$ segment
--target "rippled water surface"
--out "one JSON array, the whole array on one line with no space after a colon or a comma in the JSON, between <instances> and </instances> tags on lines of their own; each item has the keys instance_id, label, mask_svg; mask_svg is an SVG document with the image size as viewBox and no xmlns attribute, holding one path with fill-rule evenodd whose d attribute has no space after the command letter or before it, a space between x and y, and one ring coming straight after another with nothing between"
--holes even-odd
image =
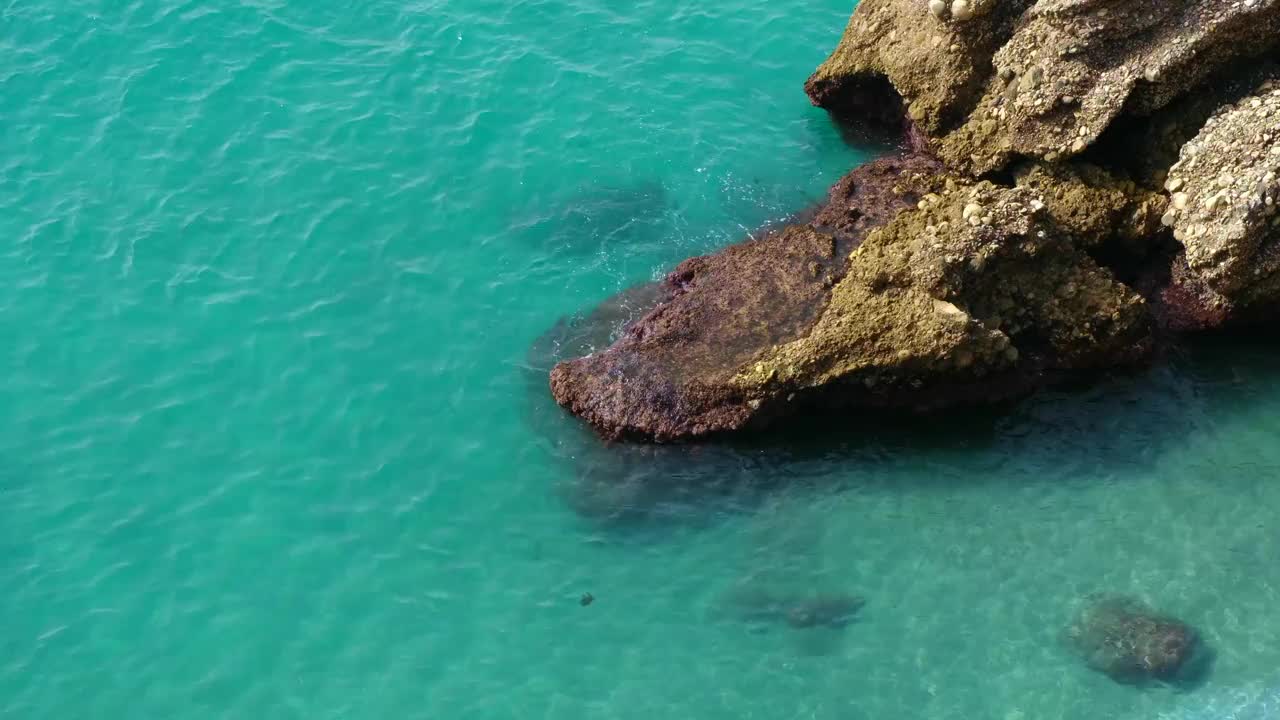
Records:
<instances>
[{"instance_id":1,"label":"rippled water surface","mask_svg":"<svg viewBox=\"0 0 1280 720\"><path fill-rule=\"evenodd\" d=\"M54 718L841 718L1029 719L1275 717L1280 657L1280 482L1280 346L1217 338L1179 351L1146 374L1043 395L1001 414L811 428L756 446L662 449L602 446L548 402L543 371L559 354L605 342L612 326L565 318L806 206L874 149L851 147L801 92L802 81L838 39L852 3L553 0L136 2L30 0L0 7L0 449L0 718ZM1199 627L1214 653L1211 671L1191 688L1127 688L1089 670L1066 650L1061 635L1082 602L1095 593L1134 595ZM792 628L775 604L821 596L867 603L844 627ZM622 320L641 299L610 309Z\"/></svg>"}]
</instances>

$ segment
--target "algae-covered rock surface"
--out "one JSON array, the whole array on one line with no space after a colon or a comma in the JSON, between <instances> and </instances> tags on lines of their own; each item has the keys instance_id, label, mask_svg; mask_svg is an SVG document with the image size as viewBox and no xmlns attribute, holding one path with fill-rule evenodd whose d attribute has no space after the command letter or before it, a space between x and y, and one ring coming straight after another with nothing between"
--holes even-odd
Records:
<instances>
[{"instance_id":1,"label":"algae-covered rock surface","mask_svg":"<svg viewBox=\"0 0 1280 720\"><path fill-rule=\"evenodd\" d=\"M1150 318L1143 299L1096 264L1055 222L1035 192L955 178L924 158L882 160L859 169L835 187L830 202L809 226L794 226L707 257L686 261L666 280L674 296L632 326L625 337L607 351L559 365L551 375L555 398L611 437L675 440L740 429L814 406L871 406L923 410L988 400L1025 391L1043 372L1120 365L1141 360L1151 349Z\"/></svg>"},{"instance_id":2,"label":"algae-covered rock surface","mask_svg":"<svg viewBox=\"0 0 1280 720\"><path fill-rule=\"evenodd\" d=\"M550 376L555 399L611 437L638 437L665 440L693 437L742 428L757 414L759 403L731 381L760 354L803 336L821 315L834 288L847 273L848 255L871 229L888 221L899 211L914 206L938 180L939 165L926 158L910 157L879 160L857 169L833 189L830 202L809 225L789 226L706 257L693 258L679 265L664 281L671 297L633 325L614 346L605 351L558 365Z\"/></svg>"},{"instance_id":3,"label":"algae-covered rock surface","mask_svg":"<svg viewBox=\"0 0 1280 720\"><path fill-rule=\"evenodd\" d=\"M555 400L610 438L676 441L759 427L787 415L834 409L849 413L887 408L920 411L1006 399L1067 375L1137 365L1182 333L1259 320L1280 305L1280 180L1280 89L1271 57L1280 46L1280 0L861 0L835 50L805 84L810 99L847 123L899 128L911 150L855 169L835 185L812 219L681 264L665 279L658 304L608 349L559 364L550 375Z\"/></svg>"}]
</instances>

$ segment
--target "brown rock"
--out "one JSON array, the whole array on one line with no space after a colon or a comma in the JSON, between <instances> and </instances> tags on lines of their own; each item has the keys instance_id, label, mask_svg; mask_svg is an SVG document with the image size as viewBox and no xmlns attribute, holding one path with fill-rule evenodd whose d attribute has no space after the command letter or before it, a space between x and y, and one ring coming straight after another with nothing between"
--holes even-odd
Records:
<instances>
[{"instance_id":1,"label":"brown rock","mask_svg":"<svg viewBox=\"0 0 1280 720\"><path fill-rule=\"evenodd\" d=\"M678 440L745 428L814 404L929 409L1008 396L1026 390L1045 373L1119 365L1143 360L1151 349L1150 322L1143 301L1100 268L1032 204L1031 192L983 183L973 185L941 173L927 160L913 158L872 163L838 184L814 223L834 233L798 226L682 264L668 279L676 295L633 326L609 351L559 365L551 375L555 398L609 437Z\"/></svg>"},{"instance_id":2,"label":"brown rock","mask_svg":"<svg viewBox=\"0 0 1280 720\"><path fill-rule=\"evenodd\" d=\"M1216 292L1188 267L1184 253L1179 252L1163 266L1154 266L1138 280L1137 287L1147 299L1159 326L1174 333L1198 332L1217 328L1226 324L1236 315L1237 309L1231 301Z\"/></svg>"},{"instance_id":3,"label":"brown rock","mask_svg":"<svg viewBox=\"0 0 1280 720\"><path fill-rule=\"evenodd\" d=\"M551 374L551 388L558 402L584 418L607 436L667 440L742 428L759 411L729 380L761 351L801 335L820 314L830 295L830 289L846 271L846 256L870 227L885 223L896 212L913 206L930 187L937 165L924 157L875 161L854 171L833 189L831 201L813 222L817 227L830 229L829 233L806 226L792 226L708 256L690 259L676 268L664 282L671 298L630 328L617 344L604 352L558 365Z\"/></svg>"},{"instance_id":4,"label":"brown rock","mask_svg":"<svg viewBox=\"0 0 1280 720\"><path fill-rule=\"evenodd\" d=\"M860 167L835 186L812 220L769 231L747 242L680 264L654 294L658 304L607 349L555 366L550 383L556 400L610 438L683 440L750 428L815 406L923 410L1008 398L1066 373L1134 364L1151 355L1156 324L1169 331L1202 330L1261 313L1280 302L1280 130L1280 85L1254 86L1275 66L1253 60L1280 46L1280 0L970 0L943 4L909 0L861 0L837 49L805 85L812 101L854 121L895 127L918 152Z\"/></svg>"},{"instance_id":5,"label":"brown rock","mask_svg":"<svg viewBox=\"0 0 1280 720\"><path fill-rule=\"evenodd\" d=\"M1032 0L1016 0L994 3L996 10L964 22L951 22L932 16L926 4L917 0L862 0L854 13L836 50L806 83L806 91L815 104L840 113L864 115L867 108L887 107L898 110L905 108L901 100L889 105L883 99L890 88L907 101L906 109L925 134L935 136L960 124L982 95L990 67L990 57L1010 35L1013 23Z\"/></svg>"},{"instance_id":6,"label":"brown rock","mask_svg":"<svg viewBox=\"0 0 1280 720\"><path fill-rule=\"evenodd\" d=\"M1016 156L1055 161L1085 151L1121 114L1149 115L1224 67L1263 54L1280 44L1280 2L1226 3L1213 0L1027 0L995 3L994 11L965 23L940 23L916 0L864 0L856 9L839 47L810 79L806 87L814 103L837 112L869 104L859 97L879 77L886 78L902 97L910 115L933 141L932 146L951 168L977 174L999 169ZM944 33L944 43L933 45L931 34Z\"/></svg>"}]
</instances>

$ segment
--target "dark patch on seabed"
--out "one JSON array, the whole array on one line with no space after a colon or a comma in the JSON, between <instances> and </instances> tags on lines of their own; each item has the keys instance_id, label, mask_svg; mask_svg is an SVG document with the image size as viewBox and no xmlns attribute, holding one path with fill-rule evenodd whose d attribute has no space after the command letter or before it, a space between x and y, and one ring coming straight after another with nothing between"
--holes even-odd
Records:
<instances>
[{"instance_id":1,"label":"dark patch on seabed","mask_svg":"<svg viewBox=\"0 0 1280 720\"><path fill-rule=\"evenodd\" d=\"M638 180L615 183L602 182L579 190L570 196L552 204L549 212L544 209L526 212L512 224L512 229L547 255L586 255L603 252L618 247L633 249L663 236L670 221L670 204L667 191L661 182L654 180Z\"/></svg>"},{"instance_id":2,"label":"dark patch on seabed","mask_svg":"<svg viewBox=\"0 0 1280 720\"><path fill-rule=\"evenodd\" d=\"M792 420L765 433L696 444L663 445L603 442L582 423L558 407L548 391L547 372L559 361L603 350L670 292L660 283L646 283L614 296L590 312L561 319L531 346L525 368L529 424L547 441L565 476L557 490L580 516L618 528L658 522L706 523L724 515L753 510L781 491L826 493L883 483L892 465L914 457L940 456L977 467L989 456L1034 451L1047 466L1075 462L1084 447L1103 468L1133 470L1152 465L1165 450L1186 441L1212 409L1210 403L1231 403L1233 411L1257 398L1246 390L1249 377L1259 381L1275 376L1270 360L1280 342L1219 334L1178 346L1157 367L1136 374L1110 376L1090 385L1045 391L1012 407L972 410L919 417L867 412L821 415ZM954 478L924 478L911 479L913 483L954 482ZM1122 438L1143 438L1142 453ZM985 482L982 472L965 475L967 482Z\"/></svg>"},{"instance_id":3,"label":"dark patch on seabed","mask_svg":"<svg viewBox=\"0 0 1280 720\"><path fill-rule=\"evenodd\" d=\"M812 629L819 628L842 629L853 623L866 602L861 596L845 593L809 593L792 590L788 592L771 592L762 588L738 584L725 594L724 601L728 614L749 623L781 624L794 629Z\"/></svg>"}]
</instances>

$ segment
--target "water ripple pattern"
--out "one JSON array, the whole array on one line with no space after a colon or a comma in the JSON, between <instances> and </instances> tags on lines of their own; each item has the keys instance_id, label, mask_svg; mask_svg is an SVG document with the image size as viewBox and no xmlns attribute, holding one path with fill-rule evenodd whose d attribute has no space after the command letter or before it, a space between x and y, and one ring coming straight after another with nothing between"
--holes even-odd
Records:
<instances>
[{"instance_id":1,"label":"water ripple pattern","mask_svg":"<svg viewBox=\"0 0 1280 720\"><path fill-rule=\"evenodd\" d=\"M873 149L849 147L799 87L839 36L851 3L552 0L315 0L30 2L0 6L0 362L0 617L0 718L478 718L997 718L1200 717L1205 707L1262 708L1280 655L1274 507L1280 506L1280 382L1267 347L1198 348L1139 378L1118 378L1091 392L1050 394L955 433L952 419L887 433L819 439L813 447L648 453L603 447L548 403L544 373L567 316L803 208ZM1120 687L1086 669L1057 642L1078 601L1097 590L1132 593L1196 623L1218 651L1210 685L1188 694ZM868 605L848 628L807 630L742 622L723 602L744 581L801 595L819 587L862 594ZM583 511L627 496L640 478L646 510L620 524Z\"/></svg>"}]
</instances>

